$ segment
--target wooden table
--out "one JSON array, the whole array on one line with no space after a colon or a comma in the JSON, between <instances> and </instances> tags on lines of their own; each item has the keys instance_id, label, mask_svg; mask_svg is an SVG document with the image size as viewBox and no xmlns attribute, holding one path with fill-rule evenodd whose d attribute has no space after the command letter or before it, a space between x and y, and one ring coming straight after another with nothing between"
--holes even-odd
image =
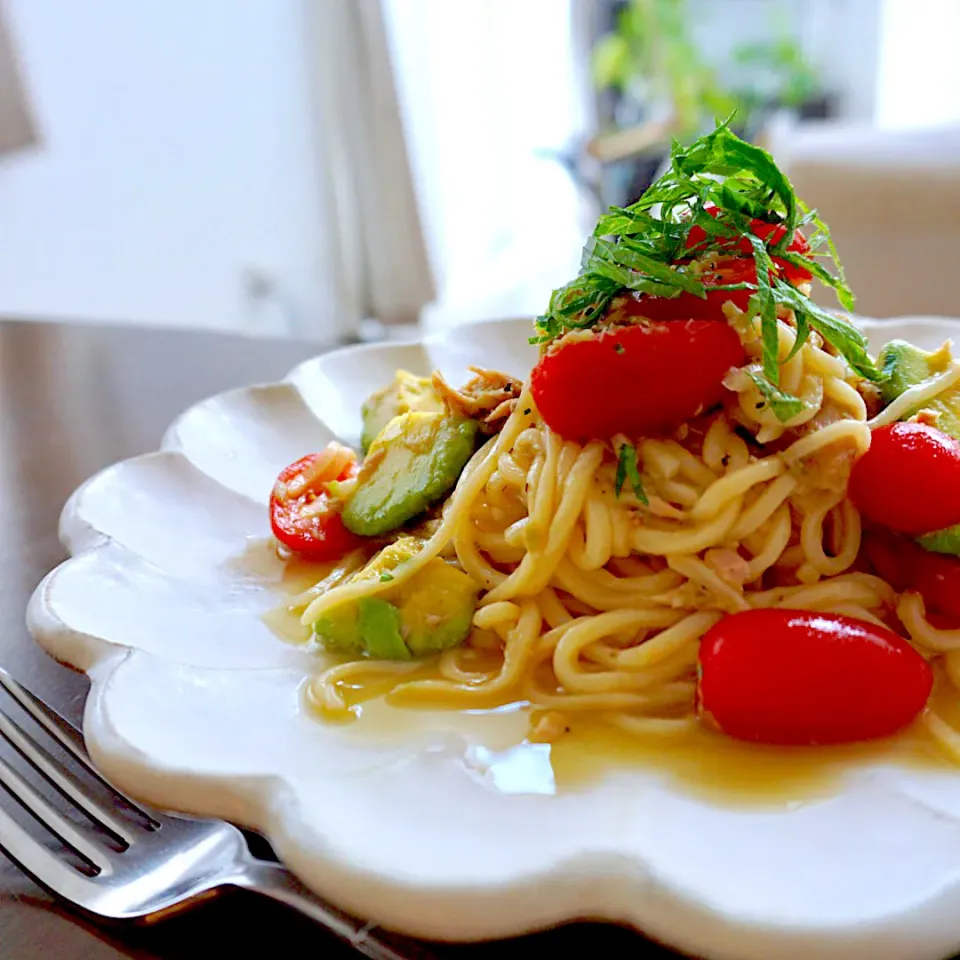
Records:
<instances>
[{"instance_id":1,"label":"wooden table","mask_svg":"<svg viewBox=\"0 0 960 960\"><path fill-rule=\"evenodd\" d=\"M31 641L23 621L28 597L43 575L65 557L57 537L58 515L67 497L82 481L112 462L157 448L164 429L180 411L205 396L245 383L277 380L299 362L322 349L319 345L287 340L255 340L233 335L124 327L0 321L0 665L78 724L87 687L85 678L53 662ZM346 960L357 955L316 925L275 904L241 892L153 929L99 930L60 908L0 855L0 958L19 960L113 960L120 958L207 959L212 956L273 955L307 942L321 960ZM582 924L493 946L442 947L436 951L444 957L523 957L552 954L559 950L665 958L672 955L625 930Z\"/></svg>"}]
</instances>

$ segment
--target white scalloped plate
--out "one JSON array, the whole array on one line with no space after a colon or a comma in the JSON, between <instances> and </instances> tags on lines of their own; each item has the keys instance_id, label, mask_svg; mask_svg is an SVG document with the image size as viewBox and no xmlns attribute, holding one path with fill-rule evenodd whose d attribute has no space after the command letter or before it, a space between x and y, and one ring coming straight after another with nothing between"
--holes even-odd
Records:
<instances>
[{"instance_id":1,"label":"white scalloped plate","mask_svg":"<svg viewBox=\"0 0 960 960\"><path fill-rule=\"evenodd\" d=\"M378 739L317 721L301 709L301 683L316 661L273 635L260 617L277 602L280 565L262 545L269 531L265 506L274 477L284 465L336 437L356 441L361 400L402 366L423 373L436 366L456 383L471 362L524 376L535 354L526 342L528 320L467 325L418 345L374 345L330 353L300 365L284 383L235 390L194 406L169 429L161 451L112 466L80 487L63 510L60 535L73 557L42 581L27 616L37 640L49 653L91 675L83 728L93 757L114 783L155 806L234 820L265 832L283 860L320 894L365 918L416 935L457 940L494 939L585 916L625 922L685 951L713 958L937 960L960 948L960 775L879 767L858 769L828 798L762 810L716 805L683 793L654 771L621 767L585 789L549 795L519 786L506 793L464 759L478 734L469 715L425 714ZM916 317L867 326L932 348L955 328L941 319ZM504 713L501 722L507 743L521 718Z\"/></svg>"}]
</instances>

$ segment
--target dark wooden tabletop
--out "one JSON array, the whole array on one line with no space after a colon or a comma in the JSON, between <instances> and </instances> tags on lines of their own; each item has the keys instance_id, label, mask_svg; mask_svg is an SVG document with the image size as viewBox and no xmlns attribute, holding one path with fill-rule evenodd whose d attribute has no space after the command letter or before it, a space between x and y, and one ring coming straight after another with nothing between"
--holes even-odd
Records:
<instances>
[{"instance_id":1,"label":"dark wooden tabletop","mask_svg":"<svg viewBox=\"0 0 960 960\"><path fill-rule=\"evenodd\" d=\"M237 385L279 379L298 362L324 349L322 344L187 331L0 320L0 665L70 719L79 723L87 686L85 679L50 660L31 640L24 625L24 611L31 592L43 575L65 557L56 534L62 503L82 481L112 462L156 448L166 427L178 413L197 400ZM151 929L98 929L60 907L0 855L0 958L26 960L117 960L121 958L207 958L212 955L244 957L263 950L268 955L308 942L322 960L346 960L357 955L310 921L267 901L240 892ZM612 956L627 952L651 958L673 956L625 930L581 924L541 935L488 946L445 947L436 951L446 957L528 957L567 951Z\"/></svg>"}]
</instances>

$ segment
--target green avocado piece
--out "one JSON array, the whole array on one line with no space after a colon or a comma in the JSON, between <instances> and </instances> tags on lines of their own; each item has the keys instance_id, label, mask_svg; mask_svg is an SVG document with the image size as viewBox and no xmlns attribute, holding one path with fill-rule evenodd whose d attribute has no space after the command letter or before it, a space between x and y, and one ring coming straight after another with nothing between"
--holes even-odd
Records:
<instances>
[{"instance_id":1,"label":"green avocado piece","mask_svg":"<svg viewBox=\"0 0 960 960\"><path fill-rule=\"evenodd\" d=\"M387 587L377 595L337 606L314 624L314 633L326 648L335 652L381 659L407 660L461 644L469 634L480 586L467 574L440 558L433 558L406 583L396 587ZM413 537L402 537L379 552L351 580L375 580L389 584L393 572L422 548L424 541Z\"/></svg>"},{"instance_id":2,"label":"green avocado piece","mask_svg":"<svg viewBox=\"0 0 960 960\"><path fill-rule=\"evenodd\" d=\"M410 411L441 412L445 409L443 401L432 385L430 378L419 377L404 370L398 370L392 383L371 395L364 403L361 410L362 420L361 446L364 453L368 451L376 437L394 417Z\"/></svg>"},{"instance_id":3,"label":"green avocado piece","mask_svg":"<svg viewBox=\"0 0 960 960\"><path fill-rule=\"evenodd\" d=\"M332 614L317 621L314 627L314 632L327 648L333 651L355 655L365 654L380 659L409 660L412 654L400 635L400 612L394 604L378 597L360 598L356 604L336 609Z\"/></svg>"},{"instance_id":4,"label":"green avocado piece","mask_svg":"<svg viewBox=\"0 0 960 960\"><path fill-rule=\"evenodd\" d=\"M393 418L377 437L364 459L353 491L345 503L342 515L343 523L351 532L364 536L382 535L396 529L440 498L454 486L463 468L473 453L477 422L448 413L410 411Z\"/></svg>"},{"instance_id":5,"label":"green avocado piece","mask_svg":"<svg viewBox=\"0 0 960 960\"><path fill-rule=\"evenodd\" d=\"M905 341L895 340L887 344L877 360L886 378L881 383L881 392L886 403L890 403L909 389L942 372L951 359L947 344L931 354ZM954 387L925 404L922 409L928 409L938 414L937 428L960 441L960 388ZM917 542L926 549L933 552L960 556L960 524L916 538ZM911 410L906 416L912 416L918 410Z\"/></svg>"},{"instance_id":6,"label":"green avocado piece","mask_svg":"<svg viewBox=\"0 0 960 960\"><path fill-rule=\"evenodd\" d=\"M327 613L313 624L314 633L327 649L333 652L359 656L365 652L364 642L359 627L359 604L345 605Z\"/></svg>"},{"instance_id":7,"label":"green avocado piece","mask_svg":"<svg viewBox=\"0 0 960 960\"><path fill-rule=\"evenodd\" d=\"M395 590L395 599L400 611L401 632L408 647L415 656L421 656L457 646L467 638L471 629L479 588L476 582L467 574L442 559L437 558L428 562L423 569Z\"/></svg>"},{"instance_id":8,"label":"green avocado piece","mask_svg":"<svg viewBox=\"0 0 960 960\"><path fill-rule=\"evenodd\" d=\"M917 542L926 549L933 552L960 556L960 524L916 538Z\"/></svg>"},{"instance_id":9,"label":"green avocado piece","mask_svg":"<svg viewBox=\"0 0 960 960\"><path fill-rule=\"evenodd\" d=\"M932 353L923 350L905 341L895 340L887 344L880 353L878 363L885 377L880 386L884 402L888 405L909 389L942 372L950 360L949 350L943 347ZM922 409L929 409L939 415L937 427L960 441L960 389L954 387L925 404ZM909 411L908 416L913 416L919 409Z\"/></svg>"},{"instance_id":10,"label":"green avocado piece","mask_svg":"<svg viewBox=\"0 0 960 960\"><path fill-rule=\"evenodd\" d=\"M932 375L929 362L929 354L906 341L894 340L885 345L878 358L878 362L885 379L879 384L885 405L890 403L911 387L918 384Z\"/></svg>"},{"instance_id":11,"label":"green avocado piece","mask_svg":"<svg viewBox=\"0 0 960 960\"><path fill-rule=\"evenodd\" d=\"M359 599L358 625L365 648L370 658L404 660L411 658L411 652L401 637L400 628L400 611L392 602L376 597L370 597Z\"/></svg>"},{"instance_id":12,"label":"green avocado piece","mask_svg":"<svg viewBox=\"0 0 960 960\"><path fill-rule=\"evenodd\" d=\"M423 538L412 536L401 536L374 555L362 569L355 574L352 579L357 580L368 580L377 579L387 583L392 577L393 572L402 564L411 559L422 549L426 542Z\"/></svg>"}]
</instances>

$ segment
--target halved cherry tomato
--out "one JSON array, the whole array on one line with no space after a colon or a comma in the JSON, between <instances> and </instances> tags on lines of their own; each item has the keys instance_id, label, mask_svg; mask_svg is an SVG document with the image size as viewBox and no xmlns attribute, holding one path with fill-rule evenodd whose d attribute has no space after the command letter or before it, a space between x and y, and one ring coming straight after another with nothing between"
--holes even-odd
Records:
<instances>
[{"instance_id":1,"label":"halved cherry tomato","mask_svg":"<svg viewBox=\"0 0 960 960\"><path fill-rule=\"evenodd\" d=\"M324 451L308 455L289 465L279 475L270 498L270 516L272 530L277 539L291 550L306 559L318 561L335 561L362 545L363 539L348 531L343 524L339 510L327 491L327 484L332 481L342 481L354 478L358 471L355 452L337 443L331 443Z\"/></svg>"},{"instance_id":2,"label":"halved cherry tomato","mask_svg":"<svg viewBox=\"0 0 960 960\"><path fill-rule=\"evenodd\" d=\"M873 429L870 449L854 465L849 486L849 496L862 514L870 520L897 532L919 535L943 529L960 522L960 442L939 430L925 424L902 422Z\"/></svg>"},{"instance_id":3,"label":"halved cherry tomato","mask_svg":"<svg viewBox=\"0 0 960 960\"><path fill-rule=\"evenodd\" d=\"M712 320L694 319L648 322L617 328L585 340L577 340L554 347L541 358L531 375L530 386L539 411L550 428L567 439L582 441L593 438L607 439L619 432L633 438L671 429L721 401L725 390L721 381L728 370L745 362L745 352L737 334L728 324Z\"/></svg>"},{"instance_id":4,"label":"halved cherry tomato","mask_svg":"<svg viewBox=\"0 0 960 960\"><path fill-rule=\"evenodd\" d=\"M865 552L876 572L898 592L915 589L923 596L928 618L935 627L944 628L960 625L960 558L928 551L910 539L884 530L869 530L864 537Z\"/></svg>"},{"instance_id":5,"label":"halved cherry tomato","mask_svg":"<svg viewBox=\"0 0 960 960\"><path fill-rule=\"evenodd\" d=\"M771 224L754 218L750 224L751 233L767 241L767 246L772 247L781 240L787 230L783 224ZM807 270L797 267L780 257L773 257L774 262L785 279L794 285L812 280L812 276ZM789 252L804 254L809 253L809 244L800 232L796 231L793 238L786 248ZM701 227L694 225L689 232L686 244L687 249L692 249L707 239L707 234ZM752 257L753 250L749 240L744 237L737 240L724 241L724 245L736 250L748 257ZM719 209L714 206L707 206L706 211L714 216L719 216Z\"/></svg>"},{"instance_id":6,"label":"halved cherry tomato","mask_svg":"<svg viewBox=\"0 0 960 960\"><path fill-rule=\"evenodd\" d=\"M932 673L926 661L903 638L889 630L850 617L799 610L757 609L726 617L709 630L701 642L699 656L698 708L703 718L734 738L760 743L786 745L841 744L888 736L908 725L924 708L932 688Z\"/></svg>"}]
</instances>

